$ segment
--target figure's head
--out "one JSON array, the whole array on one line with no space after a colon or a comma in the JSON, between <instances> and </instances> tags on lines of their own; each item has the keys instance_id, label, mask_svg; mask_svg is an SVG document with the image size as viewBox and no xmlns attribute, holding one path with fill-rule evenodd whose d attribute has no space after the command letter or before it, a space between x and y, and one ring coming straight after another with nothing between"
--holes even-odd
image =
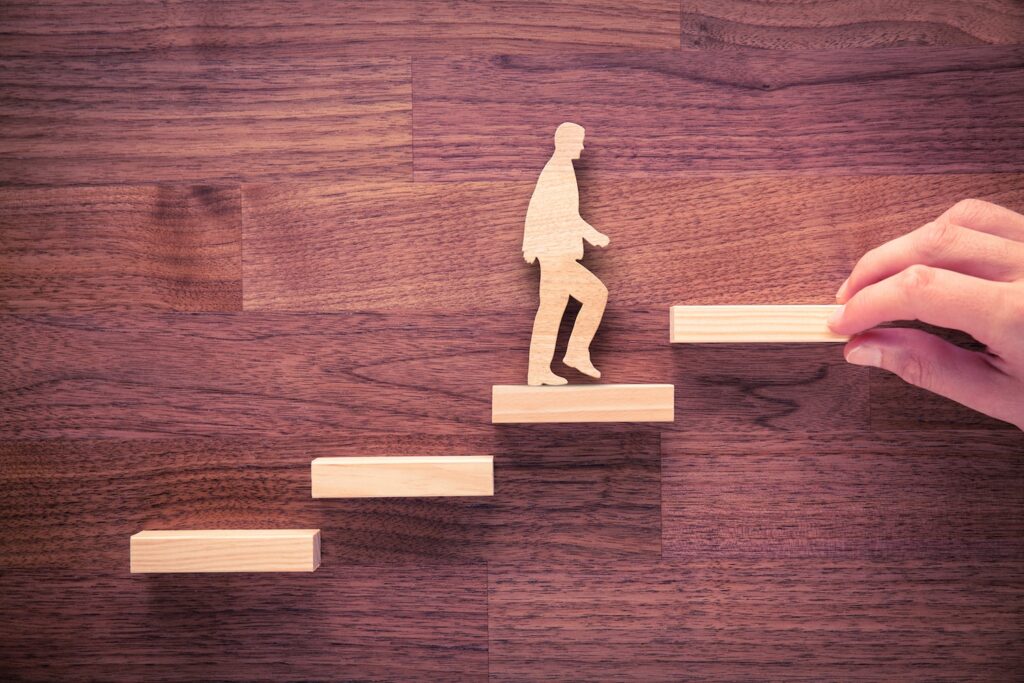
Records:
<instances>
[{"instance_id":1,"label":"figure's head","mask_svg":"<svg viewBox=\"0 0 1024 683\"><path fill-rule=\"evenodd\" d=\"M572 159L578 159L584 147L583 143L585 131L583 127L571 122L566 122L559 125L554 135L556 154Z\"/></svg>"}]
</instances>

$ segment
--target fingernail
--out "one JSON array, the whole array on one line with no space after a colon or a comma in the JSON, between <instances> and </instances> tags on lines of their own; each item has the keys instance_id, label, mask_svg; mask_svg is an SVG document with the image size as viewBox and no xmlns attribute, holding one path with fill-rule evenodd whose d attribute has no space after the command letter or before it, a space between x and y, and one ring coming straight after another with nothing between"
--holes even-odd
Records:
<instances>
[{"instance_id":1,"label":"fingernail","mask_svg":"<svg viewBox=\"0 0 1024 683\"><path fill-rule=\"evenodd\" d=\"M849 279L848 277L841 285L836 294L836 301L842 301L842 300L848 287Z\"/></svg>"},{"instance_id":2,"label":"fingernail","mask_svg":"<svg viewBox=\"0 0 1024 683\"><path fill-rule=\"evenodd\" d=\"M846 358L847 362L856 365L863 366L880 367L882 358L881 350L874 346L867 344L863 344L852 349L847 353Z\"/></svg>"},{"instance_id":3,"label":"fingernail","mask_svg":"<svg viewBox=\"0 0 1024 683\"><path fill-rule=\"evenodd\" d=\"M838 306L829 316L827 320L827 325L833 329L840 321L844 313L845 306Z\"/></svg>"}]
</instances>

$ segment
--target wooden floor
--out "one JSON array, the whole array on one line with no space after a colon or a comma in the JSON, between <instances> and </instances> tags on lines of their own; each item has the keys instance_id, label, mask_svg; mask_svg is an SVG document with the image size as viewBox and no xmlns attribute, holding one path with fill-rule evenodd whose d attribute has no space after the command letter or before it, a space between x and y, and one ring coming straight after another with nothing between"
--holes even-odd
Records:
<instances>
[{"instance_id":1,"label":"wooden floor","mask_svg":"<svg viewBox=\"0 0 1024 683\"><path fill-rule=\"evenodd\" d=\"M2 680L642 680L1020 680L1024 675L1024 437L1020 432L842 359L840 345L669 346L668 306L704 303L828 303L859 254L973 195L1024 211L1024 6L1018 1L553 0L546 2L326 2L56 0L0 3L0 671ZM676 384L675 424L491 426L490 385L524 382L537 275L519 257L524 211L556 124L569 119L587 126L587 151L578 165L583 215L611 237L611 247L587 258L612 293L593 357L608 381ZM142 528L321 527L324 563L310 575L129 575L128 536ZM316 456L384 454L495 454L495 497L466 499L312 500L308 464Z\"/></svg>"}]
</instances>

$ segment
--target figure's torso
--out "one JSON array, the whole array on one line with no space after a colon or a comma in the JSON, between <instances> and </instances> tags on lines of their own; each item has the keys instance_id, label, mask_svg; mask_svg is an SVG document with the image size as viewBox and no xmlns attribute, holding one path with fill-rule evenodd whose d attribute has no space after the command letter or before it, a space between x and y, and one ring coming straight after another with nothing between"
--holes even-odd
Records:
<instances>
[{"instance_id":1,"label":"figure's torso","mask_svg":"<svg viewBox=\"0 0 1024 683\"><path fill-rule=\"evenodd\" d=\"M536 255L541 261L566 258L579 259L583 257L583 244L580 230L579 197L574 168L571 161L551 159L541 172L527 210L524 238L524 253Z\"/></svg>"}]
</instances>

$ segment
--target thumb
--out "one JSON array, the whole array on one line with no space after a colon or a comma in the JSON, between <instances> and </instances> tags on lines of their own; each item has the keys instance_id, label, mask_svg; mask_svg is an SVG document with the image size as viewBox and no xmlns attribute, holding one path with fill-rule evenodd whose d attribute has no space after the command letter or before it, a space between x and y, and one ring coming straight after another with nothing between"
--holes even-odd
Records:
<instances>
[{"instance_id":1,"label":"thumb","mask_svg":"<svg viewBox=\"0 0 1024 683\"><path fill-rule=\"evenodd\" d=\"M1022 388L994 364L990 355L961 348L924 331L902 328L881 328L857 336L848 343L844 351L845 359L852 364L877 367L896 374L906 382L958 402L968 407L997 418L1009 421L1020 412L1008 404L1007 397L1016 396L1021 401Z\"/></svg>"}]
</instances>

